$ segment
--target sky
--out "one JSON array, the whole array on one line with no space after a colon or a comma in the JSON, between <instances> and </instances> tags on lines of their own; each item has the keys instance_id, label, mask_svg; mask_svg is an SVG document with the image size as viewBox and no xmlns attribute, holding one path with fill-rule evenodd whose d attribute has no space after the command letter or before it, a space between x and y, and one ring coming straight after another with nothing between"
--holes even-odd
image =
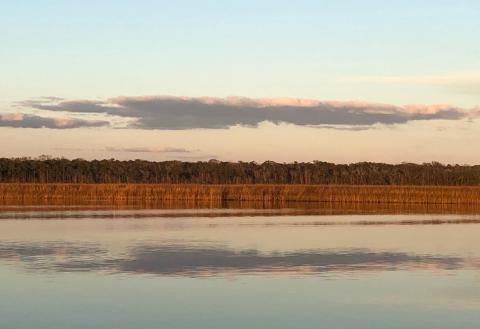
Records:
<instances>
[{"instance_id":1,"label":"sky","mask_svg":"<svg viewBox=\"0 0 480 329\"><path fill-rule=\"evenodd\" d=\"M376 1L371 0L305 1L258 0L230 1L87 1L5 1L0 2L0 138L0 157L36 157L43 154L57 157L97 159L101 158L201 161L212 159L227 161L272 161L285 162L317 160L344 163L370 161L394 163L405 162L480 163L476 145L480 145L480 22L480 2L472 0Z\"/></svg>"}]
</instances>

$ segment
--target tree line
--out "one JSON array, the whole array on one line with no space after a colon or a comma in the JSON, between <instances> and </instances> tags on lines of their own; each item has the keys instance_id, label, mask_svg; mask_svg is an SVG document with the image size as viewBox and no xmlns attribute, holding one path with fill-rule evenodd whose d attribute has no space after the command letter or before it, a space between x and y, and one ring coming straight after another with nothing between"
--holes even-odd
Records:
<instances>
[{"instance_id":1,"label":"tree line","mask_svg":"<svg viewBox=\"0 0 480 329\"><path fill-rule=\"evenodd\" d=\"M159 162L140 160L121 161L113 159L88 161L81 159L70 160L62 158L0 158L0 182L5 183L113 183L216 184L336 184L371 185L480 185L480 165L444 165L436 162L420 164L409 163L391 164L365 162L350 164L337 164L319 161L309 162L277 163L270 160L262 163L248 162L223 162L214 160L199 162L165 161Z\"/></svg>"}]
</instances>

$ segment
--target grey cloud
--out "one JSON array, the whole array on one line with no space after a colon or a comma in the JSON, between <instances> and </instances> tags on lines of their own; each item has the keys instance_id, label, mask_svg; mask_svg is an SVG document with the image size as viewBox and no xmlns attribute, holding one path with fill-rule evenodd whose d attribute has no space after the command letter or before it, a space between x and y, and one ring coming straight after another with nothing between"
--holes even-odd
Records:
<instances>
[{"instance_id":1,"label":"grey cloud","mask_svg":"<svg viewBox=\"0 0 480 329\"><path fill-rule=\"evenodd\" d=\"M115 110L113 107L103 106L104 102L85 100L72 100L74 101L63 100L59 98L51 97L44 97L44 98L28 100L17 104L24 107L50 111L61 111L79 113L108 113L113 110Z\"/></svg>"},{"instance_id":2,"label":"grey cloud","mask_svg":"<svg viewBox=\"0 0 480 329\"><path fill-rule=\"evenodd\" d=\"M85 127L97 127L109 125L109 121L91 120L87 120L67 117L57 118L46 117L28 114L18 113L0 113L0 127L29 128L40 128L63 129L67 129Z\"/></svg>"},{"instance_id":3,"label":"grey cloud","mask_svg":"<svg viewBox=\"0 0 480 329\"><path fill-rule=\"evenodd\" d=\"M239 126L255 127L262 122L271 122L275 124L285 123L303 126L328 127L342 126L347 129L350 127L363 129L370 128L378 124L390 125L395 124L402 124L417 120L457 120L470 117L469 110L451 106L431 106L427 105L399 106L384 104L356 102L321 101L313 100L291 99L254 99L234 97L224 98L197 98L162 96L150 96L148 97L119 97L104 101L81 100L69 101L51 101L33 100L22 102L22 106L39 110L50 111L80 113L98 113L131 119L130 128L147 129L193 129L197 128L212 129L218 129Z\"/></svg>"}]
</instances>

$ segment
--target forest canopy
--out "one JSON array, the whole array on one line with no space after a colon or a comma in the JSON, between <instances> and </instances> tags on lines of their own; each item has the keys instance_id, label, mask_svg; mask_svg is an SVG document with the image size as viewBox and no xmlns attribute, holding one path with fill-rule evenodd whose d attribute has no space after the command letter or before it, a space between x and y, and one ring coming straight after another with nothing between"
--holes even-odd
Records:
<instances>
[{"instance_id":1,"label":"forest canopy","mask_svg":"<svg viewBox=\"0 0 480 329\"><path fill-rule=\"evenodd\" d=\"M167 161L159 162L140 160L119 161L114 159L89 161L81 159L71 159L42 157L37 159L25 158L0 158L0 182L5 183L112 183L215 184L340 184L365 185L480 185L480 165L471 166L465 165L444 165L436 162L420 164L406 163L393 165L389 164L365 162L350 164L337 164L319 161L309 162L279 163L267 161L260 164L253 162L223 162L215 160L200 162Z\"/></svg>"}]
</instances>

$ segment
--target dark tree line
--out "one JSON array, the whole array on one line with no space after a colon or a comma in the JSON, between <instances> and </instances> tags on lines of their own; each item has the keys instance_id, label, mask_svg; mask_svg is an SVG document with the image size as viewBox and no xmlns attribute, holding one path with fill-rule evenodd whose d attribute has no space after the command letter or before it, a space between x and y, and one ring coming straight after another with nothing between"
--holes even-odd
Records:
<instances>
[{"instance_id":1,"label":"dark tree line","mask_svg":"<svg viewBox=\"0 0 480 329\"><path fill-rule=\"evenodd\" d=\"M443 165L439 163L430 163L420 164L404 163L396 165L366 162L351 164L336 164L318 161L306 163L277 163L269 161L259 164L252 162L223 162L212 160L205 162L190 162L172 161L156 162L140 160L125 161L113 160L97 160L89 161L81 159L70 160L60 159L0 158L0 182L49 183L186 183L213 184L349 184L368 185L480 185L480 165L473 166L461 165Z\"/></svg>"}]
</instances>

